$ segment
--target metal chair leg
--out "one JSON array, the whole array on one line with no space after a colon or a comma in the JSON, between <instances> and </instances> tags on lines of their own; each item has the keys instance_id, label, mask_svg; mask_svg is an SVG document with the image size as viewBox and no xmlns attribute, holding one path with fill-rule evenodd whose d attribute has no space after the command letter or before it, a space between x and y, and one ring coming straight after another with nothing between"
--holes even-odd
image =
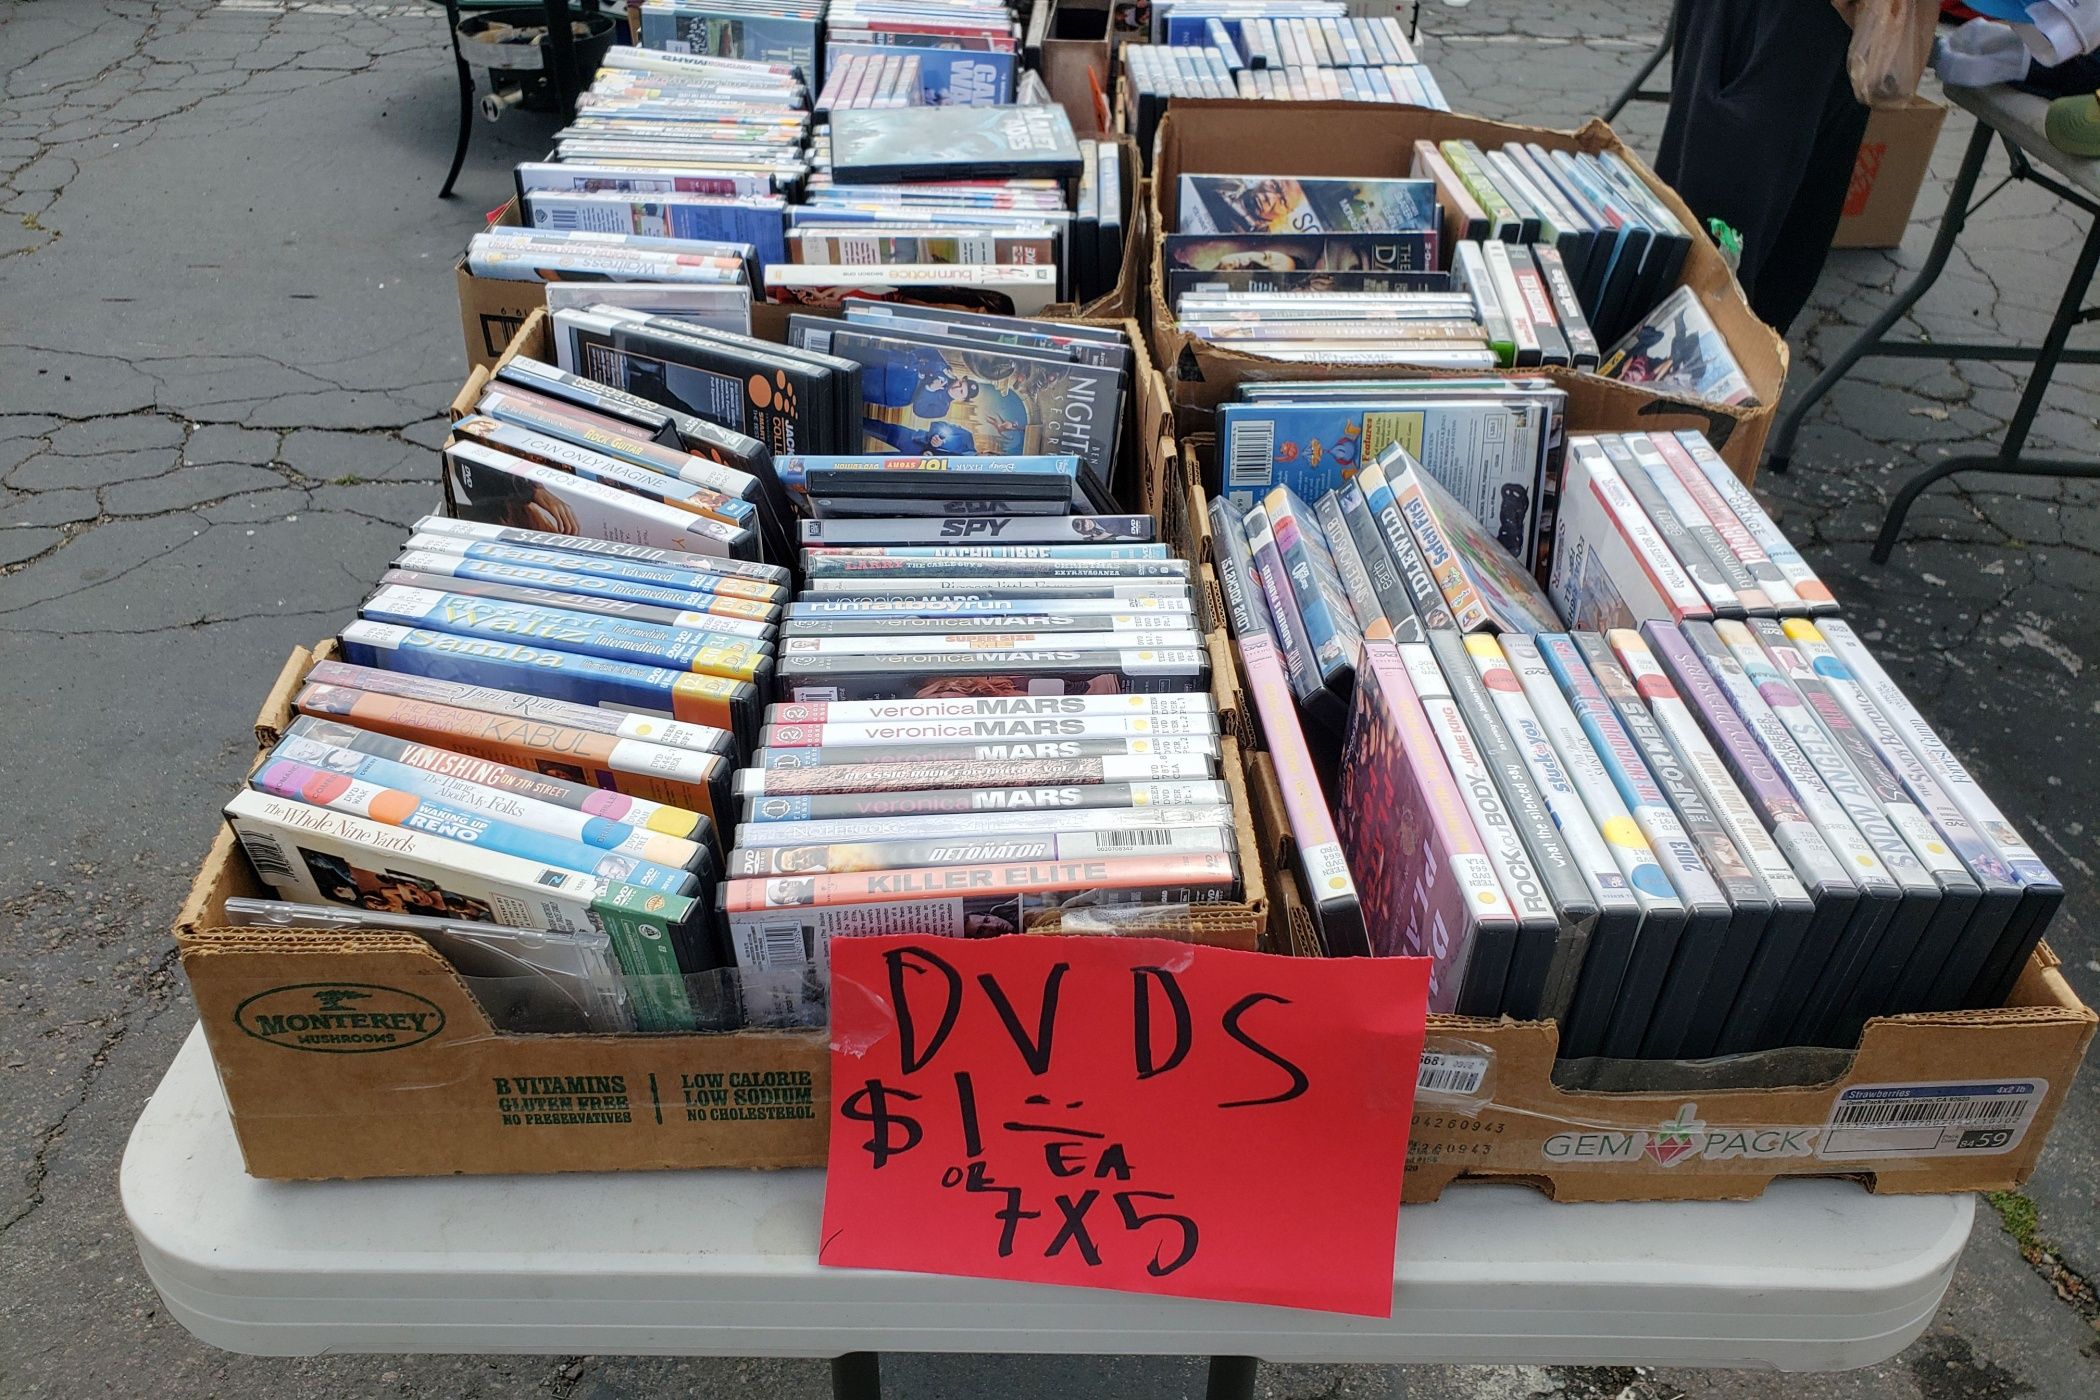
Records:
<instances>
[{"instance_id":1,"label":"metal chair leg","mask_svg":"<svg viewBox=\"0 0 2100 1400\"><path fill-rule=\"evenodd\" d=\"M1780 474L1788 470L1794 440L1809 410L1855 366L1934 284L1944 268L1967 219L1969 203L1995 131L1979 119L1975 125L1932 246L1918 274L1869 327L1860 333L1819 375L1776 425L1769 445L1766 467Z\"/></svg>"},{"instance_id":2,"label":"metal chair leg","mask_svg":"<svg viewBox=\"0 0 2100 1400\"><path fill-rule=\"evenodd\" d=\"M455 0L446 0L446 20L460 87L460 101L457 138L451 166L439 193L440 198L450 198L468 151L475 109L475 86L472 70L465 60L461 50L458 29L460 15Z\"/></svg>"}]
</instances>

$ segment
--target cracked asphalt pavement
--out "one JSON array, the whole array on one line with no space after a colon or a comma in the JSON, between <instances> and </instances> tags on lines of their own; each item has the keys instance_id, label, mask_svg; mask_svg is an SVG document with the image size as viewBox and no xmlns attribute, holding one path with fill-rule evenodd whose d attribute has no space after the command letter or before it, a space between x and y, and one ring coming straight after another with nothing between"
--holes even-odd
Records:
<instances>
[{"instance_id":1,"label":"cracked asphalt pavement","mask_svg":"<svg viewBox=\"0 0 2100 1400\"><path fill-rule=\"evenodd\" d=\"M308 0L7 0L0 4L0 504L0 788L13 796L0 836L0 1345L0 1396L376 1394L422 1397L824 1396L826 1371L815 1363L526 1357L245 1359L204 1348L166 1317L140 1269L114 1191L129 1127L194 1018L165 930L252 748L248 719L284 653L345 617L415 516L432 507L440 413L465 371L450 266L479 213L508 195L508 164L544 149L551 122L522 112L477 128L457 200L433 198L450 153L457 92L436 6ZM2095 863L2100 861L2100 692L2083 670L2100 655L2100 484L1981 477L1934 487L1886 569L1867 562L1870 538L1892 488L1917 464L1991 445L2011 411L2020 376L1995 366L1869 360L1818 408L1800 438L1793 472L1758 486L1922 705L2053 860L2072 895L2050 938L2088 1001L2100 995ZM1890 1364L1833 1378L1587 1368L1268 1368L1264 1396L1532 1397L1822 1396L1885 1400L2091 1395L2100 1384L2090 1279L2100 1275L2100 1076L2079 1082L2030 1188L2034 1232L2017 1243L1987 1210L1934 1329ZM1424 4L1425 54L1460 109L1568 127L1605 104L1659 36L1665 0L1444 4ZM2019 186L2001 195L1907 328L1936 338L2039 337L2083 229L2047 194ZM1202 1390L1195 1360L899 1358L886 1369L895 1396L1185 1396ZM1795 344L1797 391L1918 266L1969 126L1950 115L1914 225L1898 250L1836 254ZM2066 367L2035 429L2037 451L2090 452L2100 411L2100 369ZM1637 149L1653 152L1661 108L1636 104L1619 125Z\"/></svg>"}]
</instances>

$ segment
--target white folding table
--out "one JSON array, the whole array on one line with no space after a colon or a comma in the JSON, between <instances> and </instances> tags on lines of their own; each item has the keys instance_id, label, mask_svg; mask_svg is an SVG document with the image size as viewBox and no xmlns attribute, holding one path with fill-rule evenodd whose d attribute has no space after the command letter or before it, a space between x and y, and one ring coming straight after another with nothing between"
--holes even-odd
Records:
<instances>
[{"instance_id":1,"label":"white folding table","mask_svg":"<svg viewBox=\"0 0 2100 1400\"><path fill-rule=\"evenodd\" d=\"M1256 1358L1303 1363L1614 1363L1820 1371L1867 1365L1891 1357L1928 1326L1947 1288L1973 1221L1972 1196L1874 1196L1848 1181L1782 1181L1756 1202L1560 1206L1521 1185L1459 1185L1437 1204L1402 1209L1392 1317L1373 1319L1035 1285L818 1267L816 1257L823 1179L818 1171L724 1171L283 1183L246 1176L202 1032L193 1031L133 1131L121 1170L121 1196L147 1271L173 1316L202 1340L230 1351L279 1356L337 1352L747 1355L831 1357L840 1394L873 1394L878 1352L1212 1355L1212 1395L1250 1395Z\"/></svg>"}]
</instances>

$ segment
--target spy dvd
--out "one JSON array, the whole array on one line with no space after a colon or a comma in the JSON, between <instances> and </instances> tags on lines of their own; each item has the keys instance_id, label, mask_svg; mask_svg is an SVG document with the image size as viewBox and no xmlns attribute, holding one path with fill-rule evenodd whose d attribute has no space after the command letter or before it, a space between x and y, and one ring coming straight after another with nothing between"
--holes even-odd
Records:
<instances>
[{"instance_id":1,"label":"spy dvd","mask_svg":"<svg viewBox=\"0 0 2100 1400\"><path fill-rule=\"evenodd\" d=\"M799 541L806 546L910 544L1090 544L1123 542L1144 543L1153 541L1156 529L1150 515L1070 515L1066 516L931 516L888 519L802 520Z\"/></svg>"}]
</instances>

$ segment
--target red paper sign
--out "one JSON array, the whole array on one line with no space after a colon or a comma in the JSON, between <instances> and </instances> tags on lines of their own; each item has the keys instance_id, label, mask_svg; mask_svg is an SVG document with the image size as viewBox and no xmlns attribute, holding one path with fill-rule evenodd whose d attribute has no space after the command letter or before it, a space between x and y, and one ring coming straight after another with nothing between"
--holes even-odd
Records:
<instances>
[{"instance_id":1,"label":"red paper sign","mask_svg":"<svg viewBox=\"0 0 2100 1400\"><path fill-rule=\"evenodd\" d=\"M1427 967L1421 958L1302 960L1145 939L1019 936L980 940L866 935L832 943L832 1115L821 1263L1054 1283L1389 1316L1403 1168L1426 1015Z\"/></svg>"}]
</instances>

